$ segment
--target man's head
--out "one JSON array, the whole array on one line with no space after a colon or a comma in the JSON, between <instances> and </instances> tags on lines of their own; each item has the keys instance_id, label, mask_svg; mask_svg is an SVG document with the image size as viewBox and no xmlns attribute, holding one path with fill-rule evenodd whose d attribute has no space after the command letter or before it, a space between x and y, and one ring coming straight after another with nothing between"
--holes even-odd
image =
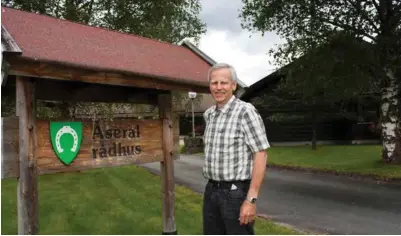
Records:
<instances>
[{"instance_id":1,"label":"man's head","mask_svg":"<svg viewBox=\"0 0 401 236\"><path fill-rule=\"evenodd\" d=\"M219 63L210 68L208 75L209 86L212 96L216 101L219 108L228 102L232 96L234 91L236 90L237 82L237 75L235 69L231 65L224 63Z\"/></svg>"}]
</instances>

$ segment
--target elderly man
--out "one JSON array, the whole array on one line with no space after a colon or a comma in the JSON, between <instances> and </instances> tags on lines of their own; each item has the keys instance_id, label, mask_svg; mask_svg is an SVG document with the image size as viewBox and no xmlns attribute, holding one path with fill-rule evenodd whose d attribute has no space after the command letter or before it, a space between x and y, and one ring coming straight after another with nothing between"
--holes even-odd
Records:
<instances>
[{"instance_id":1,"label":"elderly man","mask_svg":"<svg viewBox=\"0 0 401 236\"><path fill-rule=\"evenodd\" d=\"M266 169L267 157L266 151L270 146L266 136L264 123L254 106L237 98L233 94L237 85L237 77L235 69L228 64L220 63L211 68L208 75L210 91L217 104L205 111L204 116L206 124L204 136L204 143L205 163L202 171L205 178L209 180L205 188L203 204L203 226L204 234L254 234L254 221L256 213L256 202Z\"/></svg>"}]
</instances>

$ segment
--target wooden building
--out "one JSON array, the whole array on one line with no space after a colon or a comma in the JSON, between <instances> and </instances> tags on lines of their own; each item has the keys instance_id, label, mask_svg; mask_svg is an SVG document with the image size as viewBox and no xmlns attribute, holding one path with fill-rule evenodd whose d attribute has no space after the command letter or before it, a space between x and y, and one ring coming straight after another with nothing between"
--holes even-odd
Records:
<instances>
[{"instance_id":1,"label":"wooden building","mask_svg":"<svg viewBox=\"0 0 401 236\"><path fill-rule=\"evenodd\" d=\"M285 76L285 70L278 70L266 76L247 88L240 98L245 101L252 103L259 111L265 123L269 140L273 143L304 144L311 144L315 133L316 142L321 143L346 144L355 143L378 143L380 139L380 134L377 128L378 121L377 110L379 104L376 99L368 104L356 103L353 101L347 102L348 106L341 112L333 111L324 107L320 108L320 114L326 114L317 122L313 122L313 119L303 117L311 117L312 112L311 107L283 105L279 103L273 104L267 104L261 99L264 95L283 96L282 94L277 94L275 90Z\"/></svg>"}]
</instances>

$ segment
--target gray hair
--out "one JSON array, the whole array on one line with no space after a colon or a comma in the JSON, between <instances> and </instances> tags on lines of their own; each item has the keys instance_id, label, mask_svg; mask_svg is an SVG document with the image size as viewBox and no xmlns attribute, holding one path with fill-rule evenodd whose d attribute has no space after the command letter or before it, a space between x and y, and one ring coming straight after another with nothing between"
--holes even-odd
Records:
<instances>
[{"instance_id":1,"label":"gray hair","mask_svg":"<svg viewBox=\"0 0 401 236\"><path fill-rule=\"evenodd\" d=\"M238 79L236 71L233 66L230 65L226 63L217 63L210 68L208 72L208 81L210 81L210 76L211 72L218 69L227 68L230 70L231 76L231 80L237 83Z\"/></svg>"}]
</instances>

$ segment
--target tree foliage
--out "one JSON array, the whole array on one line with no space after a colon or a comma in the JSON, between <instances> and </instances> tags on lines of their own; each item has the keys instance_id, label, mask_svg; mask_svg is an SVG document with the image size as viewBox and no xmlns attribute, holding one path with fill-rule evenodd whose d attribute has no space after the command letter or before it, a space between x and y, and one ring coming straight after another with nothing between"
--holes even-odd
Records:
<instances>
[{"instance_id":1,"label":"tree foliage","mask_svg":"<svg viewBox=\"0 0 401 236\"><path fill-rule=\"evenodd\" d=\"M6 6L47 15L53 16L57 18L69 20L90 25L98 26L110 29L172 43L177 43L186 37L194 38L197 43L200 36L206 32L206 25L199 18L199 14L201 7L199 0L179 0L169 1L149 0L145 1L133 0L38 0L34 1L18 0L2 0L2 4Z\"/></svg>"},{"instance_id":2,"label":"tree foliage","mask_svg":"<svg viewBox=\"0 0 401 236\"><path fill-rule=\"evenodd\" d=\"M266 0L243 0L244 6L241 13L242 25L246 29L259 31L263 33L273 31L286 40L285 43L270 51L277 65L282 67L292 62L290 76L297 75L294 79L287 78L289 86L295 85L295 90L308 97L322 93L322 86L325 93L334 93L332 98L343 99L354 95L362 91L369 92L377 92L381 84L386 78L386 71L382 68L391 68L396 74L400 74L401 30L401 2L393 0ZM375 86L370 86L373 82Z\"/></svg>"},{"instance_id":3,"label":"tree foliage","mask_svg":"<svg viewBox=\"0 0 401 236\"><path fill-rule=\"evenodd\" d=\"M400 107L401 99L400 91L401 87L401 1L397 0L243 0L244 5L240 14L243 28L264 33L273 31L287 41L270 52L278 66L292 65L285 67L286 73L285 83L282 87L293 93L300 95L308 103L324 101L333 102L340 100L354 99L362 94L371 94L377 92L381 94L380 121L382 133L383 151L383 159L389 162L396 160L401 164L401 111Z\"/></svg>"},{"instance_id":4,"label":"tree foliage","mask_svg":"<svg viewBox=\"0 0 401 236\"><path fill-rule=\"evenodd\" d=\"M331 41L333 34L340 32L360 38L364 38L367 41L379 47L371 47L377 55L381 55L380 60L381 64L376 66L382 69L385 64L391 63L396 66L395 62L400 60L398 55L400 42L401 28L400 24L401 20L401 2L397 0L278 0L243 0L244 6L241 12L240 16L242 20L242 27L252 31L255 30L263 33L273 31L286 40L287 42L274 51L277 60L281 66L289 63L300 56L305 54L315 46Z\"/></svg>"}]
</instances>

